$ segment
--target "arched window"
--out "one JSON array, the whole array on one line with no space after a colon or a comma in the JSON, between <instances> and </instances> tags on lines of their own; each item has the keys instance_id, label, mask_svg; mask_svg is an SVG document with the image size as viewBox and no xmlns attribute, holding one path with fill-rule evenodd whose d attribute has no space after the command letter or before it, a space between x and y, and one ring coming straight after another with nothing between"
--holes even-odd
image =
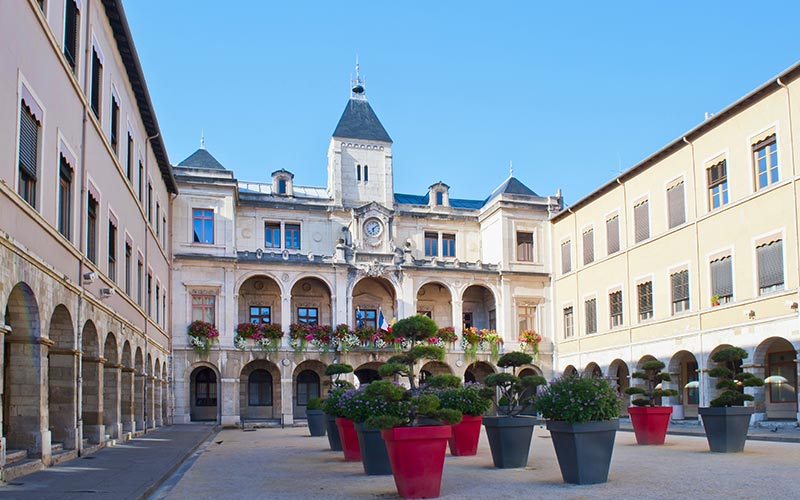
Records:
<instances>
[{"instance_id":1,"label":"arched window","mask_svg":"<svg viewBox=\"0 0 800 500\"><path fill-rule=\"evenodd\" d=\"M357 181L361 181L361 166L362 165L358 164L356 170L357 177Z\"/></svg>"},{"instance_id":2,"label":"arched window","mask_svg":"<svg viewBox=\"0 0 800 500\"><path fill-rule=\"evenodd\" d=\"M426 382L428 378L432 376L431 372L430 372L426 370L421 370L419 374L419 383L422 384Z\"/></svg>"},{"instance_id":3,"label":"arched window","mask_svg":"<svg viewBox=\"0 0 800 500\"><path fill-rule=\"evenodd\" d=\"M467 370L464 377L465 383L473 383L477 382L475 375L471 370Z\"/></svg>"},{"instance_id":4,"label":"arched window","mask_svg":"<svg viewBox=\"0 0 800 500\"><path fill-rule=\"evenodd\" d=\"M248 406L268 406L272 405L272 376L266 369L257 369L250 374L248 380Z\"/></svg>"},{"instance_id":5,"label":"arched window","mask_svg":"<svg viewBox=\"0 0 800 500\"><path fill-rule=\"evenodd\" d=\"M369 179L368 171L368 167L369 166L365 165L363 167L363 178L364 182L367 182Z\"/></svg>"},{"instance_id":6,"label":"arched window","mask_svg":"<svg viewBox=\"0 0 800 500\"><path fill-rule=\"evenodd\" d=\"M320 382L319 375L313 371L309 370L305 370L297 375L297 392L296 397L298 406L303 406L307 405L309 399L319 397L320 395Z\"/></svg>"},{"instance_id":7,"label":"arched window","mask_svg":"<svg viewBox=\"0 0 800 500\"><path fill-rule=\"evenodd\" d=\"M196 374L195 381L195 406L217 406L217 386L216 375L212 369L208 368L203 368Z\"/></svg>"},{"instance_id":8,"label":"arched window","mask_svg":"<svg viewBox=\"0 0 800 500\"><path fill-rule=\"evenodd\" d=\"M380 374L376 370L369 368L362 368L355 371L354 373L358 380L360 385L364 385L372 382L377 380L381 380Z\"/></svg>"}]
</instances>

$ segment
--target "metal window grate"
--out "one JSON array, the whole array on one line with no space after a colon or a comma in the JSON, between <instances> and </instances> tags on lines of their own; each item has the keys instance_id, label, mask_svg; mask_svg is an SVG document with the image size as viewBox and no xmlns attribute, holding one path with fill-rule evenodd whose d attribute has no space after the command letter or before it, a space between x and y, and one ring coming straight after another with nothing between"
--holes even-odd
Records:
<instances>
[{"instance_id":1,"label":"metal window grate","mask_svg":"<svg viewBox=\"0 0 800 500\"><path fill-rule=\"evenodd\" d=\"M653 317L652 285L652 282L648 282L637 284L639 316L640 320L646 320Z\"/></svg>"},{"instance_id":2,"label":"metal window grate","mask_svg":"<svg viewBox=\"0 0 800 500\"><path fill-rule=\"evenodd\" d=\"M21 107L20 120L19 155L19 166L34 182L37 178L38 150L39 128L40 124L34 116L30 108L23 99Z\"/></svg>"},{"instance_id":3,"label":"metal window grate","mask_svg":"<svg viewBox=\"0 0 800 500\"><path fill-rule=\"evenodd\" d=\"M592 334L597 332L596 299L591 299L586 301L585 302L586 330L586 334Z\"/></svg>"}]
</instances>

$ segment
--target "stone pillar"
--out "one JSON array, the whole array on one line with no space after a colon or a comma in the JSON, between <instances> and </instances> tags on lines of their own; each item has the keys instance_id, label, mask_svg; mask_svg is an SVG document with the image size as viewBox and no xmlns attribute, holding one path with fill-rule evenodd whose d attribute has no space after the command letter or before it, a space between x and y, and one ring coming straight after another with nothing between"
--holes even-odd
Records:
<instances>
[{"instance_id":1,"label":"stone pillar","mask_svg":"<svg viewBox=\"0 0 800 500\"><path fill-rule=\"evenodd\" d=\"M118 439L122 436L121 413L121 382L120 384L122 366L118 364L105 363L103 370L103 412L105 433L114 439Z\"/></svg>"},{"instance_id":2,"label":"stone pillar","mask_svg":"<svg viewBox=\"0 0 800 500\"><path fill-rule=\"evenodd\" d=\"M293 373L295 365L286 358L280 362L279 368L281 373L281 421L283 425L293 425L294 421L293 412Z\"/></svg>"},{"instance_id":3,"label":"stone pillar","mask_svg":"<svg viewBox=\"0 0 800 500\"><path fill-rule=\"evenodd\" d=\"M755 412L751 420L751 423L760 421L766 419L766 385L759 387L748 387L744 388L744 393L754 397L754 401L750 402L745 402L745 406L752 406L755 408ZM766 368L764 365L744 364L742 366L743 371L751 373L757 377L764 379L766 375Z\"/></svg>"},{"instance_id":4,"label":"stone pillar","mask_svg":"<svg viewBox=\"0 0 800 500\"><path fill-rule=\"evenodd\" d=\"M684 394L683 383L681 379L680 366L677 372L670 372L671 381L662 382L662 389L673 389L678 391L678 396L663 398L663 406L673 406L673 412L670 419L677 420L681 420L685 418L684 412L683 399Z\"/></svg>"},{"instance_id":5,"label":"stone pillar","mask_svg":"<svg viewBox=\"0 0 800 500\"><path fill-rule=\"evenodd\" d=\"M281 306L279 319L284 335L282 339L282 347L289 349L289 328L292 323L291 294L289 290L281 292Z\"/></svg>"},{"instance_id":6,"label":"stone pillar","mask_svg":"<svg viewBox=\"0 0 800 500\"><path fill-rule=\"evenodd\" d=\"M331 291L332 295L332 306L334 307L333 318L333 325L344 324L354 327L354 318L351 318L349 312L351 306L347 291L347 273L346 268L337 268L334 272L333 283L334 289Z\"/></svg>"},{"instance_id":7,"label":"stone pillar","mask_svg":"<svg viewBox=\"0 0 800 500\"><path fill-rule=\"evenodd\" d=\"M156 397L155 388L155 378L151 374L147 374L146 411L146 422L148 430L156 427L156 420L155 401Z\"/></svg>"},{"instance_id":8,"label":"stone pillar","mask_svg":"<svg viewBox=\"0 0 800 500\"><path fill-rule=\"evenodd\" d=\"M103 422L103 380L101 374L106 358L83 356L82 361L82 406L83 438L92 444L99 444L105 441L105 430Z\"/></svg>"},{"instance_id":9,"label":"stone pillar","mask_svg":"<svg viewBox=\"0 0 800 500\"><path fill-rule=\"evenodd\" d=\"M126 439L130 439L135 431L136 427L134 412L134 379L135 369L124 367L121 370L121 404L120 413L121 427Z\"/></svg>"},{"instance_id":10,"label":"stone pillar","mask_svg":"<svg viewBox=\"0 0 800 500\"><path fill-rule=\"evenodd\" d=\"M136 371L134 373L134 395L133 399L134 403L134 433L144 432L145 428L145 373Z\"/></svg>"},{"instance_id":11,"label":"stone pillar","mask_svg":"<svg viewBox=\"0 0 800 500\"><path fill-rule=\"evenodd\" d=\"M412 316L416 314L416 305L415 280L405 273L402 273L399 285L399 294L397 298L397 316L398 320Z\"/></svg>"},{"instance_id":12,"label":"stone pillar","mask_svg":"<svg viewBox=\"0 0 800 500\"><path fill-rule=\"evenodd\" d=\"M220 393L218 401L218 406L220 409L220 422L223 427L235 427L240 420L239 397L239 377L235 378L220 378Z\"/></svg>"},{"instance_id":13,"label":"stone pillar","mask_svg":"<svg viewBox=\"0 0 800 500\"><path fill-rule=\"evenodd\" d=\"M168 381L162 378L161 385L161 409L162 425L170 425L169 418L169 390Z\"/></svg>"},{"instance_id":14,"label":"stone pillar","mask_svg":"<svg viewBox=\"0 0 800 500\"><path fill-rule=\"evenodd\" d=\"M159 373L154 379L154 386L153 399L155 410L154 412L155 426L160 428L163 424L162 399L162 380Z\"/></svg>"},{"instance_id":15,"label":"stone pillar","mask_svg":"<svg viewBox=\"0 0 800 500\"><path fill-rule=\"evenodd\" d=\"M451 302L452 304L452 322L454 330L460 341L463 332L463 300L453 298Z\"/></svg>"},{"instance_id":16,"label":"stone pillar","mask_svg":"<svg viewBox=\"0 0 800 500\"><path fill-rule=\"evenodd\" d=\"M80 351L73 349L58 349L50 348L48 356L49 360L48 375L48 394L49 424L52 434L52 441L63 445L64 450L73 450L77 449L78 430L77 425L77 386L76 375Z\"/></svg>"}]
</instances>

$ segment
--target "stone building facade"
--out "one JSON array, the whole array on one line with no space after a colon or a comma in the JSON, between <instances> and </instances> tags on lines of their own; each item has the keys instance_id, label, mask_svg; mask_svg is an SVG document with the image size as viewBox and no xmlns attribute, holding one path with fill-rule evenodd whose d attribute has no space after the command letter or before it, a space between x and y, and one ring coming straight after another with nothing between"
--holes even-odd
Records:
<instances>
[{"instance_id":1,"label":"stone building facade","mask_svg":"<svg viewBox=\"0 0 800 500\"><path fill-rule=\"evenodd\" d=\"M237 425L249 419L288 422L305 416L305 401L323 388L325 367L335 359L355 366L355 382L371 381L379 364L393 354L392 349L355 348L345 353L327 353L311 347L298 353L290 347L287 334L277 352L266 352L251 345L239 349L234 344L236 325L259 320L279 325L288 335L290 324L308 322L334 326L341 324L377 326L381 313L389 321L420 313L431 316L440 327L452 326L460 339L465 325L495 330L503 337L505 350L516 347L520 329L546 330L551 319L548 310L550 284L549 216L562 208L559 196L539 196L510 174L484 201L453 198L445 182L432 183L424 195L398 194L393 189L394 168L391 139L366 99L362 83L358 79L330 141L328 151L328 184L324 187L303 186L289 170L278 170L265 182L242 182L202 147L174 168L181 194L174 200L173 318L175 373L175 421L216 420L225 425ZM477 381L496 369L487 351L470 358L457 343L444 361L419 366L424 374L446 372ZM208 354L195 352L185 332L191 320L206 318L220 329L219 339ZM539 360L528 369L550 375L551 345L544 342Z\"/></svg>"},{"instance_id":2,"label":"stone building facade","mask_svg":"<svg viewBox=\"0 0 800 500\"><path fill-rule=\"evenodd\" d=\"M170 243L171 198L178 192L120 2L83 0L3 1L0 18L0 158L0 312L2 403L2 439L0 443L0 468L4 481L164 424L169 418L170 335L168 329L170 285Z\"/></svg>"}]
</instances>

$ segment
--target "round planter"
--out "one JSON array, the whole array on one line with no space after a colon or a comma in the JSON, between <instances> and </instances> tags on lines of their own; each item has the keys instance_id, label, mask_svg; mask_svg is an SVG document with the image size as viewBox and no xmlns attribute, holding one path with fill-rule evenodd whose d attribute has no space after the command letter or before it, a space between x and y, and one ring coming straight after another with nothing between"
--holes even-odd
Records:
<instances>
[{"instance_id":1,"label":"round planter","mask_svg":"<svg viewBox=\"0 0 800 500\"><path fill-rule=\"evenodd\" d=\"M477 451L483 417L482 415L477 416L463 415L460 423L452 426L452 435L448 441L450 452L452 456L473 456L477 454Z\"/></svg>"},{"instance_id":2,"label":"round planter","mask_svg":"<svg viewBox=\"0 0 800 500\"><path fill-rule=\"evenodd\" d=\"M322 410L307 410L307 419L310 435L315 437L324 436L326 433L326 416Z\"/></svg>"},{"instance_id":3,"label":"round planter","mask_svg":"<svg viewBox=\"0 0 800 500\"><path fill-rule=\"evenodd\" d=\"M400 496L404 498L434 498L439 497L446 448L448 440L451 434L451 426L422 426L418 427L397 427L385 430L381 432L386 443L396 487Z\"/></svg>"},{"instance_id":4,"label":"round planter","mask_svg":"<svg viewBox=\"0 0 800 500\"><path fill-rule=\"evenodd\" d=\"M341 440L345 461L361 461L361 455L358 438L353 422L347 418L336 417L336 423Z\"/></svg>"},{"instance_id":5,"label":"round planter","mask_svg":"<svg viewBox=\"0 0 800 500\"><path fill-rule=\"evenodd\" d=\"M526 416L485 416L483 421L490 447L494 464L498 468L521 468L527 466L534 426L537 421L534 417Z\"/></svg>"},{"instance_id":6,"label":"round planter","mask_svg":"<svg viewBox=\"0 0 800 500\"><path fill-rule=\"evenodd\" d=\"M328 439L329 444L331 451L342 451L342 445L340 437L338 428L335 421L335 417L332 415L325 414L326 420L326 432Z\"/></svg>"},{"instance_id":7,"label":"round planter","mask_svg":"<svg viewBox=\"0 0 800 500\"><path fill-rule=\"evenodd\" d=\"M706 407L697 409L702 419L709 447L712 452L728 453L735 452L742 452L744 448L751 417L754 412L754 407Z\"/></svg>"},{"instance_id":8,"label":"round planter","mask_svg":"<svg viewBox=\"0 0 800 500\"><path fill-rule=\"evenodd\" d=\"M642 407L634 406L630 406L628 411L635 434L638 445L663 445L673 409L671 406Z\"/></svg>"},{"instance_id":9,"label":"round planter","mask_svg":"<svg viewBox=\"0 0 800 500\"><path fill-rule=\"evenodd\" d=\"M392 474L391 463L389 459L387 448L380 429L366 427L362 422L355 424L364 472L368 475L388 475Z\"/></svg>"},{"instance_id":10,"label":"round planter","mask_svg":"<svg viewBox=\"0 0 800 500\"><path fill-rule=\"evenodd\" d=\"M619 427L619 419L602 421L593 421L581 423L570 423L562 421L547 421L547 429L551 432L551 437L556 453L563 480L568 483L579 484L590 484L603 483L607 481L613 450L616 432Z\"/></svg>"}]
</instances>

